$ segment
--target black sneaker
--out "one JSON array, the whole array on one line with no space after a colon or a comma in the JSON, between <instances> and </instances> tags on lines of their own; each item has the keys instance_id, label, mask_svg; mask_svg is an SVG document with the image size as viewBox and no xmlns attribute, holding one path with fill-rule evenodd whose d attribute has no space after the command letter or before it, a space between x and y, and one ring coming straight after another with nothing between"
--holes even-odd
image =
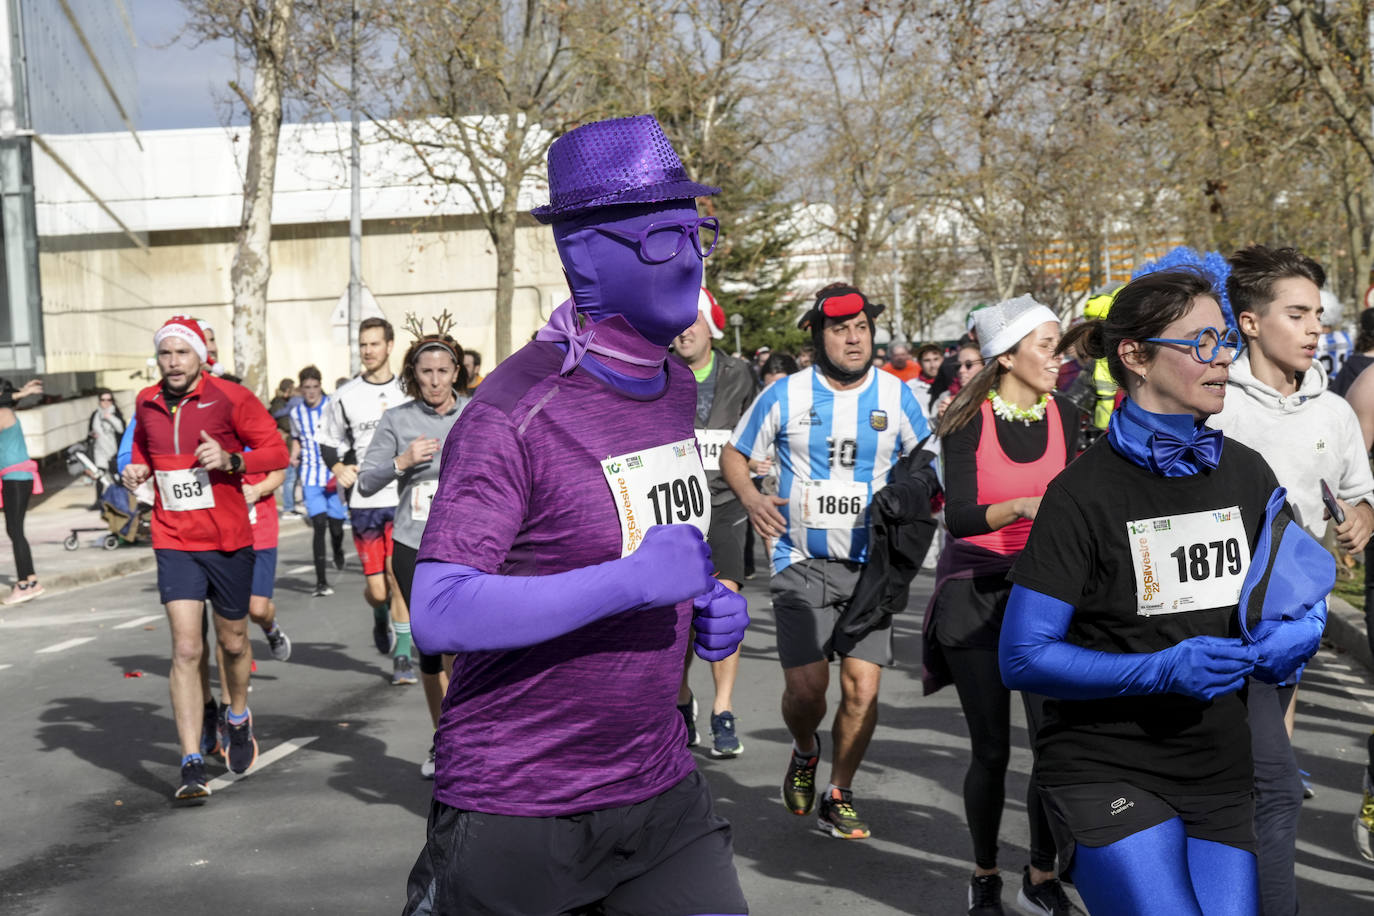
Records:
<instances>
[{"instance_id":1,"label":"black sneaker","mask_svg":"<svg viewBox=\"0 0 1374 916\"><path fill-rule=\"evenodd\" d=\"M380 654L391 654L395 645L395 634L388 617L374 621L374 644Z\"/></svg>"},{"instance_id":2,"label":"black sneaker","mask_svg":"<svg viewBox=\"0 0 1374 916\"><path fill-rule=\"evenodd\" d=\"M217 734L219 747L222 753L229 745L229 737L227 721L227 714L229 710L229 704L224 702L219 702L217 709Z\"/></svg>"},{"instance_id":3,"label":"black sneaker","mask_svg":"<svg viewBox=\"0 0 1374 916\"><path fill-rule=\"evenodd\" d=\"M316 585L313 591L313 597L326 597L334 594L334 590L327 583L321 582Z\"/></svg>"},{"instance_id":4,"label":"black sneaker","mask_svg":"<svg viewBox=\"0 0 1374 916\"><path fill-rule=\"evenodd\" d=\"M1052 878L1040 884L1032 884L1028 865L1023 870L1023 879L1017 898L1017 908L1029 916L1073 916L1075 909L1057 878Z\"/></svg>"},{"instance_id":5,"label":"black sneaker","mask_svg":"<svg viewBox=\"0 0 1374 916\"><path fill-rule=\"evenodd\" d=\"M220 753L221 747L216 703L212 700L204 704L202 733L200 745L200 752L203 757Z\"/></svg>"},{"instance_id":6,"label":"black sneaker","mask_svg":"<svg viewBox=\"0 0 1374 916\"><path fill-rule=\"evenodd\" d=\"M258 744L253 733L251 711L248 711L248 720L238 726L227 722L228 741L224 756L226 764L232 773L243 774L256 762L258 755Z\"/></svg>"},{"instance_id":7,"label":"black sneaker","mask_svg":"<svg viewBox=\"0 0 1374 916\"><path fill-rule=\"evenodd\" d=\"M712 741L711 756L715 758L731 758L741 755L743 750L742 745L736 733L736 720L732 712L727 711L717 715L711 715L711 733Z\"/></svg>"},{"instance_id":8,"label":"black sneaker","mask_svg":"<svg viewBox=\"0 0 1374 916\"><path fill-rule=\"evenodd\" d=\"M860 819L853 805L852 790L836 787L822 797L818 815L818 827L820 831L830 836L841 839L868 839L872 834L867 824Z\"/></svg>"},{"instance_id":9,"label":"black sneaker","mask_svg":"<svg viewBox=\"0 0 1374 916\"><path fill-rule=\"evenodd\" d=\"M968 911L969 916L1006 916L1001 901L1003 883L999 874L981 876L975 875L971 877L968 895L969 907Z\"/></svg>"},{"instance_id":10,"label":"black sneaker","mask_svg":"<svg viewBox=\"0 0 1374 916\"><path fill-rule=\"evenodd\" d=\"M686 747L696 747L700 742L700 736L697 730L696 721L698 710L698 704L693 694L687 703L677 705L677 709L681 715L686 726Z\"/></svg>"},{"instance_id":11,"label":"black sneaker","mask_svg":"<svg viewBox=\"0 0 1374 916\"><path fill-rule=\"evenodd\" d=\"M402 655L394 656L392 681L392 686L412 685L418 683L418 678L413 668L410 657Z\"/></svg>"},{"instance_id":12,"label":"black sneaker","mask_svg":"<svg viewBox=\"0 0 1374 916\"><path fill-rule=\"evenodd\" d=\"M205 804L211 793L207 783L204 760L191 760L181 767L180 786L175 790L173 799L175 806L197 806Z\"/></svg>"},{"instance_id":13,"label":"black sneaker","mask_svg":"<svg viewBox=\"0 0 1374 916\"><path fill-rule=\"evenodd\" d=\"M815 736L816 748L813 754L801 757L794 749L790 755L790 761L782 786L782 798L784 803L793 814L800 815L809 814L815 803L815 776L821 751L819 735Z\"/></svg>"}]
</instances>

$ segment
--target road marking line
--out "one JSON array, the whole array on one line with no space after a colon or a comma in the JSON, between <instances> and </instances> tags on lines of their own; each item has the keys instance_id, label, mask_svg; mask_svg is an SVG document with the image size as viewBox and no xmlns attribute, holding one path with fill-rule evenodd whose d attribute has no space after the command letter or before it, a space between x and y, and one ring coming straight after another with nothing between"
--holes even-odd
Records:
<instances>
[{"instance_id":1,"label":"road marking line","mask_svg":"<svg viewBox=\"0 0 1374 916\"><path fill-rule=\"evenodd\" d=\"M37 650L35 654L45 654L58 652L94 641L98 637L92 636L71 639Z\"/></svg>"},{"instance_id":2,"label":"road marking line","mask_svg":"<svg viewBox=\"0 0 1374 916\"><path fill-rule=\"evenodd\" d=\"M152 623L161 621L165 619L165 614L156 614L137 618L113 626L112 629L116 629L131 628Z\"/></svg>"},{"instance_id":3,"label":"road marking line","mask_svg":"<svg viewBox=\"0 0 1374 916\"><path fill-rule=\"evenodd\" d=\"M0 664L0 670L3 670L13 666L10 664Z\"/></svg>"},{"instance_id":4,"label":"road marking line","mask_svg":"<svg viewBox=\"0 0 1374 916\"><path fill-rule=\"evenodd\" d=\"M316 740L318 736L290 739L271 749L260 754L256 763L251 770L243 774L227 773L210 781L208 787L212 793L223 789L235 782L257 773L267 766L301 749Z\"/></svg>"},{"instance_id":5,"label":"road marking line","mask_svg":"<svg viewBox=\"0 0 1374 916\"><path fill-rule=\"evenodd\" d=\"M315 568L313 564L306 564L290 568L285 572L290 575L293 575L305 572L311 571Z\"/></svg>"}]
</instances>

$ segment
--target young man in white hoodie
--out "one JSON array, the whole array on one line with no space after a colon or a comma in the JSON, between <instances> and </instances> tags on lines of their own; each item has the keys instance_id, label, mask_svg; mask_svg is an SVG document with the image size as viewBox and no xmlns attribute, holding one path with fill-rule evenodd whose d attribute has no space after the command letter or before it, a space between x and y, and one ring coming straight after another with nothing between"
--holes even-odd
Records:
<instances>
[{"instance_id":1,"label":"young man in white hoodie","mask_svg":"<svg viewBox=\"0 0 1374 916\"><path fill-rule=\"evenodd\" d=\"M1272 468L1300 524L1320 540L1328 524L1320 490L1322 479L1328 483L1343 511L1345 521L1335 525L1335 538L1346 551L1361 551L1374 528L1374 485L1357 416L1345 400L1327 391L1325 368L1314 360L1321 331L1323 267L1294 249L1252 245L1231 256L1227 290L1246 347L1232 364L1223 411L1213 416L1210 425L1259 452ZM1297 686L1275 686L1250 679L1248 701L1255 771L1256 825L1263 916L1293 916L1298 910L1294 865L1297 825L1304 790L1283 719Z\"/></svg>"}]
</instances>

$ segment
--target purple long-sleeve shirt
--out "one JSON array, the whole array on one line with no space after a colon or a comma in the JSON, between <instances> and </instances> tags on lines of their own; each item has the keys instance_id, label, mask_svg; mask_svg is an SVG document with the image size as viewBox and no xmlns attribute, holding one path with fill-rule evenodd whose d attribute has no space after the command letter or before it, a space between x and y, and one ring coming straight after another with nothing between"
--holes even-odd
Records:
<instances>
[{"instance_id":1,"label":"purple long-sleeve shirt","mask_svg":"<svg viewBox=\"0 0 1374 916\"><path fill-rule=\"evenodd\" d=\"M547 642L516 650L461 653L456 658L436 737L436 798L448 805L487 813L532 816L565 815L635 803L660 794L695 768L675 704L692 614L689 600L676 606L614 614ZM564 351L554 343L534 341L488 375L450 433L444 448L439 486L419 551L419 561L441 561L504 576L544 576L601 563L621 556L622 535L614 498L600 464L604 459L691 438L696 404L693 375L676 360L668 360L669 384L660 396L642 400L617 391L580 368L560 377Z\"/></svg>"}]
</instances>

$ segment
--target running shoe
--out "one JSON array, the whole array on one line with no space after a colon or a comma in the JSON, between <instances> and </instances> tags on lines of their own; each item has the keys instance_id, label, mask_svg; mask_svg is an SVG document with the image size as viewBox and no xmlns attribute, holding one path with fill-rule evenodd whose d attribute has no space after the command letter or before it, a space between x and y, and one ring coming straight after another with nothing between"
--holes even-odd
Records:
<instances>
[{"instance_id":1,"label":"running shoe","mask_svg":"<svg viewBox=\"0 0 1374 916\"><path fill-rule=\"evenodd\" d=\"M230 771L236 774L243 774L256 762L258 755L258 744L253 732L251 711L248 711L248 720L238 726L227 722L228 741L224 754L225 761Z\"/></svg>"},{"instance_id":2,"label":"running shoe","mask_svg":"<svg viewBox=\"0 0 1374 916\"><path fill-rule=\"evenodd\" d=\"M265 635L269 646L270 652L274 659L284 662L289 660L291 653L292 645L289 638L279 626Z\"/></svg>"},{"instance_id":3,"label":"running shoe","mask_svg":"<svg viewBox=\"0 0 1374 916\"><path fill-rule=\"evenodd\" d=\"M313 592L313 597L326 597L334 594L334 590L326 583L317 583Z\"/></svg>"},{"instance_id":4,"label":"running shoe","mask_svg":"<svg viewBox=\"0 0 1374 916\"><path fill-rule=\"evenodd\" d=\"M420 774L423 779L432 781L435 777L436 764L435 757L435 746L431 745L426 760L420 765Z\"/></svg>"},{"instance_id":5,"label":"running shoe","mask_svg":"<svg viewBox=\"0 0 1374 916\"><path fill-rule=\"evenodd\" d=\"M739 756L743 752L742 744L736 735L736 720L731 711L727 711L720 714L712 714L711 719L711 733L712 741L711 756L717 758L729 758Z\"/></svg>"},{"instance_id":6,"label":"running shoe","mask_svg":"<svg viewBox=\"0 0 1374 916\"><path fill-rule=\"evenodd\" d=\"M418 678L413 668L410 657L403 655L394 656L394 665L391 683L393 686L412 685L418 683Z\"/></svg>"},{"instance_id":7,"label":"running shoe","mask_svg":"<svg viewBox=\"0 0 1374 916\"><path fill-rule=\"evenodd\" d=\"M1367 770L1364 776L1362 804L1354 822L1354 828L1356 847L1364 859L1374 862L1374 787Z\"/></svg>"},{"instance_id":8,"label":"running shoe","mask_svg":"<svg viewBox=\"0 0 1374 916\"><path fill-rule=\"evenodd\" d=\"M31 582L27 581L17 583L13 587L11 593L2 603L6 605L13 605L23 603L38 597L43 594L45 590L40 582Z\"/></svg>"},{"instance_id":9,"label":"running shoe","mask_svg":"<svg viewBox=\"0 0 1374 916\"><path fill-rule=\"evenodd\" d=\"M1018 909L1029 916L1072 916L1078 911L1072 904L1058 879L1052 878L1039 884L1032 884L1028 865L1023 870L1023 879L1016 903Z\"/></svg>"},{"instance_id":10,"label":"running shoe","mask_svg":"<svg viewBox=\"0 0 1374 916\"><path fill-rule=\"evenodd\" d=\"M782 786L782 798L784 803L793 814L806 815L812 810L815 800L815 777L820 755L820 740L818 734L815 738L817 748L813 754L804 756L800 755L793 749Z\"/></svg>"},{"instance_id":11,"label":"running shoe","mask_svg":"<svg viewBox=\"0 0 1374 916\"><path fill-rule=\"evenodd\" d=\"M1001 897L1003 884L1000 875L995 874L982 876L974 874L970 881L968 896L969 907L967 913L971 916L1004 916L1005 912L1001 902Z\"/></svg>"},{"instance_id":12,"label":"running shoe","mask_svg":"<svg viewBox=\"0 0 1374 916\"><path fill-rule=\"evenodd\" d=\"M207 782L204 761L194 759L181 766L180 786L174 792L173 801L176 806L197 806L205 804L211 794Z\"/></svg>"},{"instance_id":13,"label":"running shoe","mask_svg":"<svg viewBox=\"0 0 1374 916\"><path fill-rule=\"evenodd\" d=\"M689 702L677 705L677 709L681 715L686 726L686 747L696 747L700 742L700 737L696 727L696 720L698 712L698 704L694 695L690 695Z\"/></svg>"},{"instance_id":14,"label":"running shoe","mask_svg":"<svg viewBox=\"0 0 1374 916\"><path fill-rule=\"evenodd\" d=\"M1304 770L1299 770L1299 772L1303 788L1303 799L1308 800L1316 797L1316 792L1309 779L1310 774Z\"/></svg>"},{"instance_id":15,"label":"running shoe","mask_svg":"<svg viewBox=\"0 0 1374 916\"><path fill-rule=\"evenodd\" d=\"M204 704L202 733L200 745L200 753L204 756L209 756L220 752L221 748L219 723L217 712L217 704L212 700Z\"/></svg>"},{"instance_id":16,"label":"running shoe","mask_svg":"<svg viewBox=\"0 0 1374 916\"><path fill-rule=\"evenodd\" d=\"M852 802L852 790L835 787L822 797L818 815L818 828L822 832L839 839L865 839L871 837L871 832L867 824L859 818Z\"/></svg>"},{"instance_id":17,"label":"running shoe","mask_svg":"<svg viewBox=\"0 0 1374 916\"><path fill-rule=\"evenodd\" d=\"M391 654L395 646L395 635L389 619L374 620L374 643L379 653L386 655Z\"/></svg>"},{"instance_id":18,"label":"running shoe","mask_svg":"<svg viewBox=\"0 0 1374 916\"><path fill-rule=\"evenodd\" d=\"M229 704L222 701L218 703L217 712L217 735L219 746L221 752L229 747L229 739L227 719L227 714L229 710Z\"/></svg>"}]
</instances>

